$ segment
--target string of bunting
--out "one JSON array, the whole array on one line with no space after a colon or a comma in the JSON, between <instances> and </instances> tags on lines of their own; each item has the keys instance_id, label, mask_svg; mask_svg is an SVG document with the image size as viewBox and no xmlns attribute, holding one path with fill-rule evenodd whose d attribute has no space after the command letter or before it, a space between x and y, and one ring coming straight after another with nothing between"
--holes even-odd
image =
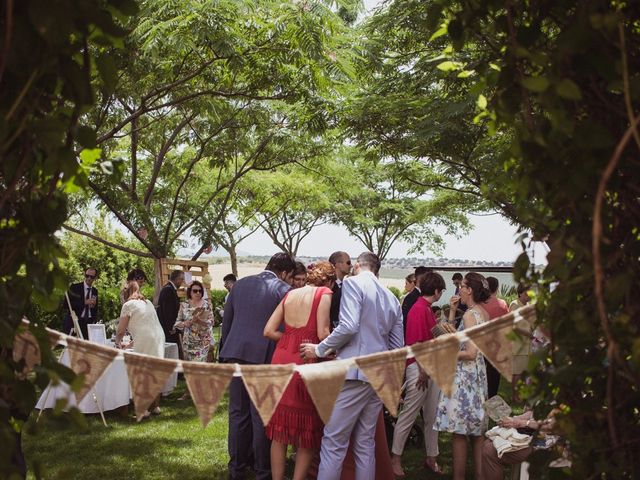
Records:
<instances>
[{"instance_id":1,"label":"string of bunting","mask_svg":"<svg viewBox=\"0 0 640 480\"><path fill-rule=\"evenodd\" d=\"M397 416L406 359L414 358L446 395L451 395L460 343L471 341L509 382L512 377L512 360L514 340L510 334L525 322L532 326L536 321L535 306L529 305L493 320L460 332L442 335L433 340L394 350L348 359L298 365L250 365L203 363L160 358L120 350L68 336L54 330L46 329L50 339L50 346L65 345L69 350L72 371L83 376L83 386L75 394L79 402L86 395L115 358L123 354L136 412L139 419L160 392L167 378L174 372L182 372L204 428L208 424L233 376L241 377L252 401L265 425L269 422L295 371L300 374L323 422L328 422L337 397L345 381L347 369L357 367L363 372L381 400L392 415ZM21 374L25 375L40 362L40 348L34 336L28 329L28 322L24 321L14 341L13 357L16 362L24 360L25 368Z\"/></svg>"}]
</instances>

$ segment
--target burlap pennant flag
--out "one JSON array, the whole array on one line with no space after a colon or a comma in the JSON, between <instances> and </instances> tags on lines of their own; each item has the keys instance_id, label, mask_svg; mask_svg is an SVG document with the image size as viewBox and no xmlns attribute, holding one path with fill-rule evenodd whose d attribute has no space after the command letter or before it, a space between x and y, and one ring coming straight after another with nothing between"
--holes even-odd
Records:
<instances>
[{"instance_id":1,"label":"burlap pennant flag","mask_svg":"<svg viewBox=\"0 0 640 480\"><path fill-rule=\"evenodd\" d=\"M325 424L329 421L337 397L345 381L345 377L352 360L337 360L311 364L307 364L297 367L297 370L300 374L315 405L319 415Z\"/></svg>"},{"instance_id":2,"label":"burlap pennant flag","mask_svg":"<svg viewBox=\"0 0 640 480\"><path fill-rule=\"evenodd\" d=\"M369 382L392 416L396 417L398 413L398 406L400 398L408 349L403 347L402 349L379 353L355 359L355 361L358 366L366 376Z\"/></svg>"},{"instance_id":3,"label":"burlap pennant flag","mask_svg":"<svg viewBox=\"0 0 640 480\"><path fill-rule=\"evenodd\" d=\"M434 340L413 345L411 347L417 362L435 382L445 395L450 397L455 376L457 361L457 357L460 347L460 343L456 335L452 334L439 336Z\"/></svg>"},{"instance_id":4,"label":"burlap pennant flag","mask_svg":"<svg viewBox=\"0 0 640 480\"><path fill-rule=\"evenodd\" d=\"M285 365L240 365L240 369L242 374L242 379L252 401L259 413L264 425L268 424L294 372L294 364L287 364Z\"/></svg>"},{"instance_id":5,"label":"burlap pennant flag","mask_svg":"<svg viewBox=\"0 0 640 480\"><path fill-rule=\"evenodd\" d=\"M41 352L40 347L36 338L26 327L21 327L19 332L15 335L12 352L14 361L17 362L24 360L25 366L22 374L26 374L32 371L35 366L41 364Z\"/></svg>"},{"instance_id":6,"label":"burlap pennant flag","mask_svg":"<svg viewBox=\"0 0 640 480\"><path fill-rule=\"evenodd\" d=\"M468 338L472 340L477 347L491 364L510 382L512 381L512 354L513 350L511 340L506 336L513 331L513 314L507 314L499 318L469 329L465 331Z\"/></svg>"},{"instance_id":7,"label":"burlap pennant flag","mask_svg":"<svg viewBox=\"0 0 640 480\"><path fill-rule=\"evenodd\" d=\"M221 398L229 384L235 370L235 364L214 364L198 362L183 362L182 365L186 382L202 423L203 427L206 427L213 415L218 405Z\"/></svg>"},{"instance_id":8,"label":"burlap pennant flag","mask_svg":"<svg viewBox=\"0 0 640 480\"><path fill-rule=\"evenodd\" d=\"M84 398L114 359L118 354L117 350L74 338L68 337L67 343L70 359L70 366L76 375L84 375L84 382L82 388L75 394L78 404Z\"/></svg>"},{"instance_id":9,"label":"burlap pennant flag","mask_svg":"<svg viewBox=\"0 0 640 480\"><path fill-rule=\"evenodd\" d=\"M155 399L161 392L167 380L174 370L176 366L176 362L168 359L125 353L124 359L132 392L137 420L141 421L144 413Z\"/></svg>"}]
</instances>

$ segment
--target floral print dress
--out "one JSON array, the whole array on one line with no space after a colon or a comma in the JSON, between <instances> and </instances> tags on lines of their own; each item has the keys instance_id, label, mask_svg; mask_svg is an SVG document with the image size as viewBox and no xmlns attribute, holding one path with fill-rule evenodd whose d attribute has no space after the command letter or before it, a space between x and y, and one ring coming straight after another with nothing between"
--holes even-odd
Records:
<instances>
[{"instance_id":1,"label":"floral print dress","mask_svg":"<svg viewBox=\"0 0 640 480\"><path fill-rule=\"evenodd\" d=\"M183 332L182 343L185 360L190 361L205 362L212 342L213 313L207 301L205 301L203 305L199 307L192 306L189 302L182 302L176 322L183 322L192 321L191 325L182 329Z\"/></svg>"},{"instance_id":2,"label":"floral print dress","mask_svg":"<svg viewBox=\"0 0 640 480\"><path fill-rule=\"evenodd\" d=\"M486 366L482 355L479 350L474 361L457 361L455 377L451 397L447 397L441 392L434 426L435 430L460 434L479 436L484 434L487 428L487 417L483 408L483 404L488 396L487 385ZM476 325L483 323L482 315L474 309L469 309L475 318ZM460 322L458 331L464 331L464 322ZM465 349L466 342L461 345L461 350Z\"/></svg>"}]
</instances>

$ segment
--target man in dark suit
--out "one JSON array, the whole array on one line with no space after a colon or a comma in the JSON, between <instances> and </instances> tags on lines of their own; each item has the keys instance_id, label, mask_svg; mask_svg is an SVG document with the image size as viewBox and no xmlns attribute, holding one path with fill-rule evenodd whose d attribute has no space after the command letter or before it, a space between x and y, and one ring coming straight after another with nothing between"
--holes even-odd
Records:
<instances>
[{"instance_id":1,"label":"man in dark suit","mask_svg":"<svg viewBox=\"0 0 640 480\"><path fill-rule=\"evenodd\" d=\"M71 304L71 308L76 314L78 318L80 328L84 339L88 339L88 324L98 322L98 290L93 285L97 277L98 273L96 268L90 267L85 270L83 282L77 283L70 285L68 292L69 300ZM67 313L64 320L64 332L68 334L73 327L73 323L66 298L63 300L64 308Z\"/></svg>"},{"instance_id":2,"label":"man in dark suit","mask_svg":"<svg viewBox=\"0 0 640 480\"><path fill-rule=\"evenodd\" d=\"M420 285L421 278L428 272L432 270L427 267L423 266L419 266L415 268L414 274L416 282L416 286L413 291L412 291L406 295L402 303L403 327L403 332L406 332L406 327L408 315L411 308L416 302L421 295L421 292L417 285Z\"/></svg>"},{"instance_id":3,"label":"man in dark suit","mask_svg":"<svg viewBox=\"0 0 640 480\"><path fill-rule=\"evenodd\" d=\"M343 279L351 272L351 260L349 255L346 252L338 251L331 254L328 260L335 267L336 275L336 281L332 289L333 293L330 310L331 329L335 328L338 324L341 298L342 286Z\"/></svg>"},{"instance_id":4,"label":"man in dark suit","mask_svg":"<svg viewBox=\"0 0 640 480\"><path fill-rule=\"evenodd\" d=\"M180 286L184 283L184 272L180 270L173 270L170 274L169 281L161 290L158 299L157 314L165 334L166 341L177 343L180 348L178 336L173 329L179 311L180 303L177 291Z\"/></svg>"},{"instance_id":5,"label":"man in dark suit","mask_svg":"<svg viewBox=\"0 0 640 480\"><path fill-rule=\"evenodd\" d=\"M263 272L237 280L225 304L220 343L220 358L227 363L254 364L270 364L276 344L264 337L263 333L266 323L286 293L290 289L295 263L292 257L285 253L278 253L271 258ZM229 428L228 449L230 458L229 465L229 479L242 479L253 449L255 478L259 480L271 479L270 462L270 443L265 434L265 430L258 412L251 402L241 378L234 377L229 388Z\"/></svg>"}]
</instances>

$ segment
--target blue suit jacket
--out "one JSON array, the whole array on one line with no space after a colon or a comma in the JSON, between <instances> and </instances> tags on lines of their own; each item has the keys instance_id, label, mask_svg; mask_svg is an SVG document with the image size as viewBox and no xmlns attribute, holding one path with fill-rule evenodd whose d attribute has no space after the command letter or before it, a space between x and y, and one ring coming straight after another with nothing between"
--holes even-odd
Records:
<instances>
[{"instance_id":1,"label":"blue suit jacket","mask_svg":"<svg viewBox=\"0 0 640 480\"><path fill-rule=\"evenodd\" d=\"M224 309L220 347L220 358L227 361L237 360L243 362L255 364L263 364L270 363L275 347L275 343L264 337L263 333L266 323L284 296L291 287L272 272L265 270L259 274L243 278L237 281L229 294Z\"/></svg>"},{"instance_id":2,"label":"blue suit jacket","mask_svg":"<svg viewBox=\"0 0 640 480\"><path fill-rule=\"evenodd\" d=\"M396 297L387 288L380 284L377 278L372 272L363 271L356 276L346 279L342 285L342 294L340 307L339 324L327 338L318 345L318 353L324 357L329 348L337 352L337 358L345 359L404 347L403 320L400 304ZM356 368L352 368L348 372L346 378L367 381L363 373Z\"/></svg>"}]
</instances>

